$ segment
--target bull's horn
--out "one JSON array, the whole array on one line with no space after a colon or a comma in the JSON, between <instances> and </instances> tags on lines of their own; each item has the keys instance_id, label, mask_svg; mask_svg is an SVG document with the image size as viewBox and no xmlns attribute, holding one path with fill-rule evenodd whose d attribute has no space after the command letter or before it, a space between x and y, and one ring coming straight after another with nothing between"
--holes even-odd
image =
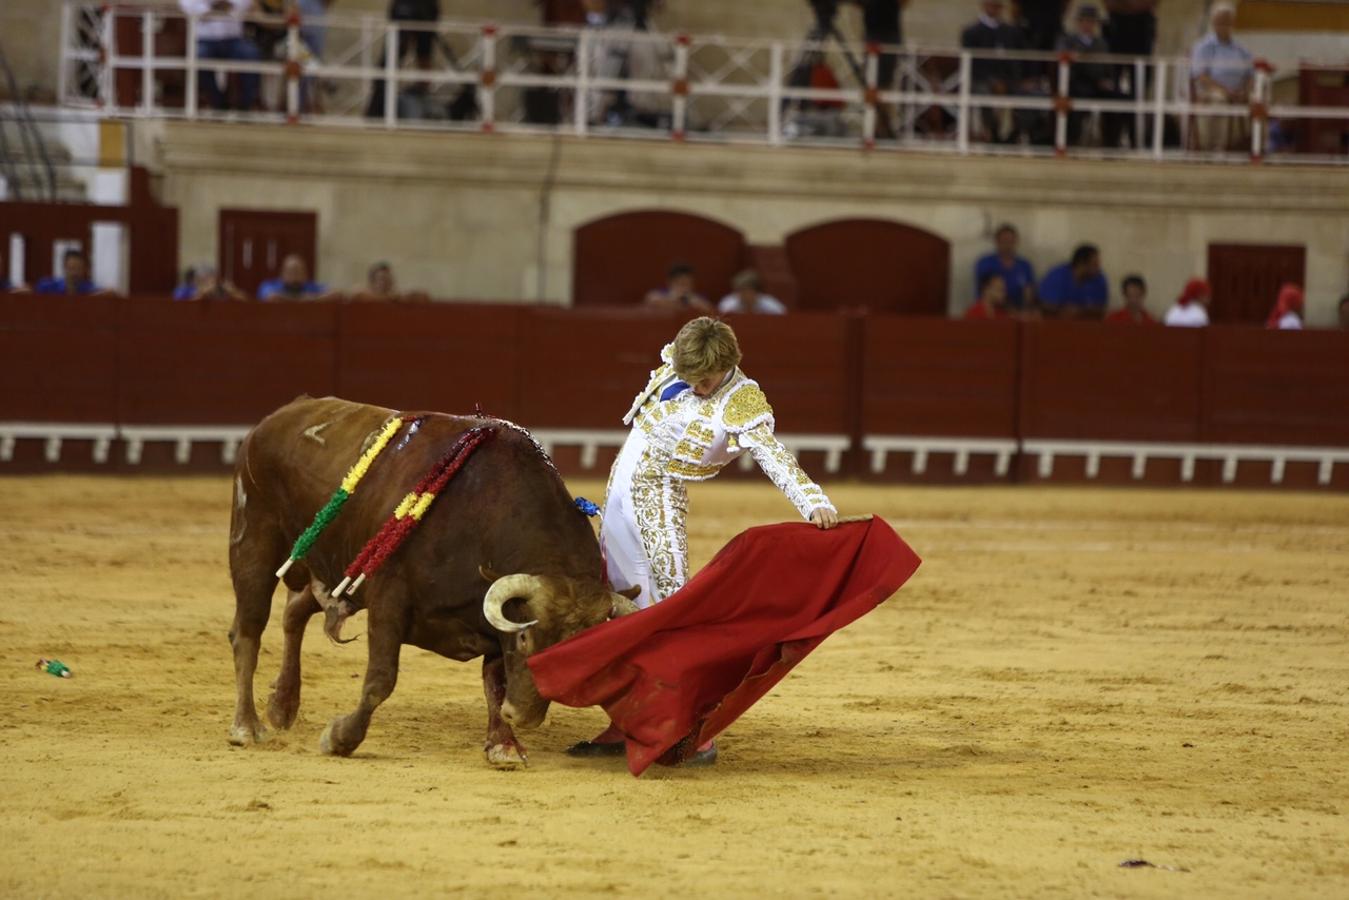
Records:
<instances>
[{"instance_id":1,"label":"bull's horn","mask_svg":"<svg viewBox=\"0 0 1349 900\"><path fill-rule=\"evenodd\" d=\"M504 604L510 599L519 597L527 601L539 593L543 587L538 576L523 574L512 574L497 579L488 590L483 600L483 612L488 622L497 630L507 633L516 633L521 632L536 624L537 620L521 623L513 622L504 615Z\"/></svg>"}]
</instances>

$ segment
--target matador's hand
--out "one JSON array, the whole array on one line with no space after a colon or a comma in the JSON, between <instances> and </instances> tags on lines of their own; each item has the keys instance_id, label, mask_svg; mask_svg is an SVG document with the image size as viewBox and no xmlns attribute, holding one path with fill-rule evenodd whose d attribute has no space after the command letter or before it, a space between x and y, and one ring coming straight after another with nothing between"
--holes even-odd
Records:
<instances>
[{"instance_id":1,"label":"matador's hand","mask_svg":"<svg viewBox=\"0 0 1349 900\"><path fill-rule=\"evenodd\" d=\"M838 523L838 516L835 511L826 507L821 507L814 510L811 514L810 521L818 527L825 530L835 527Z\"/></svg>"}]
</instances>

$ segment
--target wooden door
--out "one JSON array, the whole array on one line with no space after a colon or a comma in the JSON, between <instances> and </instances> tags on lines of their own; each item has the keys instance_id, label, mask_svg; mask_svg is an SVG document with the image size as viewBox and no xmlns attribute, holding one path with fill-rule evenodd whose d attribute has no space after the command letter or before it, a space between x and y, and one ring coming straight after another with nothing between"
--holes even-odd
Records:
<instances>
[{"instance_id":1,"label":"wooden door","mask_svg":"<svg viewBox=\"0 0 1349 900\"><path fill-rule=\"evenodd\" d=\"M1304 245L1210 244L1208 252L1208 278L1213 291L1211 318L1216 323L1263 323L1276 302L1279 289L1285 282L1305 286L1306 249Z\"/></svg>"},{"instance_id":2,"label":"wooden door","mask_svg":"<svg viewBox=\"0 0 1349 900\"><path fill-rule=\"evenodd\" d=\"M245 209L221 209L219 214L218 237L218 267L222 277L232 282L249 296L255 296L261 282L278 276L282 261L287 254L299 254L307 263L311 280L318 281L316 251L317 229L317 214L310 211L280 211Z\"/></svg>"}]
</instances>

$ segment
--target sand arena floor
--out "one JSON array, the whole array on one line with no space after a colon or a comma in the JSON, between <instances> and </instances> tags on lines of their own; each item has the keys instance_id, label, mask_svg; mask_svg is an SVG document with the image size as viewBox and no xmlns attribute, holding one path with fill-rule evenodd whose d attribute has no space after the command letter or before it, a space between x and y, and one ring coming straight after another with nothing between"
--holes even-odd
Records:
<instances>
[{"instance_id":1,"label":"sand arena floor","mask_svg":"<svg viewBox=\"0 0 1349 900\"><path fill-rule=\"evenodd\" d=\"M231 656L224 636L233 612L225 559L230 483L226 478L46 478L0 479L1 648L0 896L148 896L592 895L717 896L1349 896L1349 498L1300 494L1078 490L834 488L843 511L883 513L927 560L915 579L893 600L826 644L721 740L722 760L713 770L657 770L635 781L618 761L571 761L561 749L598 729L601 712L555 707L543 730L523 736L532 756L528 771L494 772L481 758L485 714L478 668L405 649L400 683L353 759L324 758L316 746L324 724L355 706L366 645L331 646L311 623L298 725L255 748L226 746L233 701ZM791 513L766 483L700 486L693 494L692 547L699 564L739 529ZM264 642L256 693L264 703L280 648L279 597ZM38 655L57 655L77 673L69 682L33 671ZM1118 868L1131 856L1186 870ZM575 490L596 497L602 486L585 481Z\"/></svg>"}]
</instances>

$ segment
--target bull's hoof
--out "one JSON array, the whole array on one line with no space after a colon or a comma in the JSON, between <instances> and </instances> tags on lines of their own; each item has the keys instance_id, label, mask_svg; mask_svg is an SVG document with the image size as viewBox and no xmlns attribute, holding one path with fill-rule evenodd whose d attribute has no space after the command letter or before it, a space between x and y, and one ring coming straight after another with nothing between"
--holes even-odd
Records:
<instances>
[{"instance_id":1,"label":"bull's hoof","mask_svg":"<svg viewBox=\"0 0 1349 900\"><path fill-rule=\"evenodd\" d=\"M488 763L495 767L505 769L511 769L527 767L527 756L519 745L513 742L490 745L485 750L485 755Z\"/></svg>"},{"instance_id":2,"label":"bull's hoof","mask_svg":"<svg viewBox=\"0 0 1349 900\"><path fill-rule=\"evenodd\" d=\"M335 730L341 721L341 718L334 720L326 727L321 736L319 743L321 752L326 755L340 756L345 757L350 756L354 752L355 746L348 747L341 744L335 737Z\"/></svg>"},{"instance_id":3,"label":"bull's hoof","mask_svg":"<svg viewBox=\"0 0 1349 900\"><path fill-rule=\"evenodd\" d=\"M298 695L284 695L279 692L274 692L268 700L267 717L273 727L280 730L289 730L293 725L297 717L299 704Z\"/></svg>"},{"instance_id":4,"label":"bull's hoof","mask_svg":"<svg viewBox=\"0 0 1349 900\"><path fill-rule=\"evenodd\" d=\"M236 723L229 729L228 742L234 746L245 746L263 741L266 736L266 732L259 723Z\"/></svg>"}]
</instances>

